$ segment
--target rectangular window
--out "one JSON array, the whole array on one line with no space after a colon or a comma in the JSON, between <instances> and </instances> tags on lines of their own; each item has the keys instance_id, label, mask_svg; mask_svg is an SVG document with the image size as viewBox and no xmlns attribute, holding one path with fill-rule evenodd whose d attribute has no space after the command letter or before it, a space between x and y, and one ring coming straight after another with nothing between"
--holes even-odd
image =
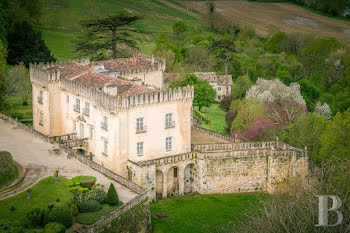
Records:
<instances>
[{"instance_id":1,"label":"rectangular window","mask_svg":"<svg viewBox=\"0 0 350 233\"><path fill-rule=\"evenodd\" d=\"M218 87L218 91L221 91L221 87Z\"/></svg>"},{"instance_id":2,"label":"rectangular window","mask_svg":"<svg viewBox=\"0 0 350 233\"><path fill-rule=\"evenodd\" d=\"M175 125L173 121L173 114L171 113L167 114L166 115L165 122L165 126L166 128L173 127Z\"/></svg>"},{"instance_id":3,"label":"rectangular window","mask_svg":"<svg viewBox=\"0 0 350 233\"><path fill-rule=\"evenodd\" d=\"M166 140L166 151L171 151L172 149L172 137L167 137Z\"/></svg>"},{"instance_id":4,"label":"rectangular window","mask_svg":"<svg viewBox=\"0 0 350 233\"><path fill-rule=\"evenodd\" d=\"M89 116L90 109L89 111L90 106L88 102L85 102L85 107L83 113L84 111L84 115Z\"/></svg>"},{"instance_id":5,"label":"rectangular window","mask_svg":"<svg viewBox=\"0 0 350 233\"><path fill-rule=\"evenodd\" d=\"M39 94L38 99L38 103L43 104L43 91L40 91Z\"/></svg>"},{"instance_id":6,"label":"rectangular window","mask_svg":"<svg viewBox=\"0 0 350 233\"><path fill-rule=\"evenodd\" d=\"M69 103L69 95L67 95L66 98L66 102Z\"/></svg>"},{"instance_id":7,"label":"rectangular window","mask_svg":"<svg viewBox=\"0 0 350 233\"><path fill-rule=\"evenodd\" d=\"M144 143L143 142L139 142L138 144L137 142L137 154L138 156L142 156L144 152Z\"/></svg>"},{"instance_id":8,"label":"rectangular window","mask_svg":"<svg viewBox=\"0 0 350 233\"><path fill-rule=\"evenodd\" d=\"M77 121L73 120L73 131L76 131L76 122Z\"/></svg>"},{"instance_id":9,"label":"rectangular window","mask_svg":"<svg viewBox=\"0 0 350 233\"><path fill-rule=\"evenodd\" d=\"M93 127L90 127L90 136L89 134L91 140L92 138L93 140Z\"/></svg>"},{"instance_id":10,"label":"rectangular window","mask_svg":"<svg viewBox=\"0 0 350 233\"><path fill-rule=\"evenodd\" d=\"M108 130L108 119L105 115L104 117L104 121L102 123L102 129L107 130Z\"/></svg>"},{"instance_id":11,"label":"rectangular window","mask_svg":"<svg viewBox=\"0 0 350 233\"><path fill-rule=\"evenodd\" d=\"M175 179L176 178L178 177L178 171L177 167L174 167L174 175L173 173Z\"/></svg>"},{"instance_id":12,"label":"rectangular window","mask_svg":"<svg viewBox=\"0 0 350 233\"><path fill-rule=\"evenodd\" d=\"M104 141L104 154L107 155L108 155L108 142L106 141Z\"/></svg>"},{"instance_id":13,"label":"rectangular window","mask_svg":"<svg viewBox=\"0 0 350 233\"><path fill-rule=\"evenodd\" d=\"M143 132L144 130L144 123L143 118L137 118L137 132Z\"/></svg>"},{"instance_id":14,"label":"rectangular window","mask_svg":"<svg viewBox=\"0 0 350 233\"><path fill-rule=\"evenodd\" d=\"M80 137L83 138L84 138L84 124L82 123L80 123Z\"/></svg>"},{"instance_id":15,"label":"rectangular window","mask_svg":"<svg viewBox=\"0 0 350 233\"><path fill-rule=\"evenodd\" d=\"M43 125L43 112L40 112L40 120L39 124L42 125Z\"/></svg>"},{"instance_id":16,"label":"rectangular window","mask_svg":"<svg viewBox=\"0 0 350 233\"><path fill-rule=\"evenodd\" d=\"M74 111L81 113L80 112L80 100L78 99L76 99L76 104L74 106Z\"/></svg>"}]
</instances>

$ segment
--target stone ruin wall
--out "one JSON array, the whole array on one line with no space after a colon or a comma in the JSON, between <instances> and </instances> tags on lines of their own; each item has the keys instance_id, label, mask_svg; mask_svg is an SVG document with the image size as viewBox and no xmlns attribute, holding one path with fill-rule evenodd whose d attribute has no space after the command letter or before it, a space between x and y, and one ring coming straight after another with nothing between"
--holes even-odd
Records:
<instances>
[{"instance_id":1,"label":"stone ruin wall","mask_svg":"<svg viewBox=\"0 0 350 233\"><path fill-rule=\"evenodd\" d=\"M280 142L272 142L270 143L257 143L263 147L269 145L270 147L263 148L243 149L235 149L242 147L249 147L250 143L239 143L230 150L222 151L210 151L194 152L136 163L129 161L128 166L133 182L149 190L149 197L153 199L160 196L164 198L169 196L169 186L173 186L173 180L169 181L173 168L177 166L178 172L178 178L177 189L179 196L188 192L197 192L201 194L220 193L260 192L275 193L278 184L290 177L299 177L304 181L308 175L308 160L307 153L304 151Z\"/></svg>"}]
</instances>

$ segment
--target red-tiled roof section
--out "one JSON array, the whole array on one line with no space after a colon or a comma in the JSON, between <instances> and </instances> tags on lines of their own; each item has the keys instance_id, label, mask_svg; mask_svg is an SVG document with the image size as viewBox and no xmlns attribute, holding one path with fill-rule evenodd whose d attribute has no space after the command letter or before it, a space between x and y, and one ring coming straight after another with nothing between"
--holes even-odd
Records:
<instances>
[{"instance_id":1,"label":"red-tiled roof section","mask_svg":"<svg viewBox=\"0 0 350 233\"><path fill-rule=\"evenodd\" d=\"M196 72L198 73L193 73L200 79L205 80L209 82L216 82L220 85L225 85L227 84L226 80L226 76L224 75L218 75L214 72ZM228 75L228 85L232 85L232 76L230 75Z\"/></svg>"},{"instance_id":2,"label":"red-tiled roof section","mask_svg":"<svg viewBox=\"0 0 350 233\"><path fill-rule=\"evenodd\" d=\"M89 71L76 78L72 79L73 81L86 85L90 87L98 88L100 89L111 84L117 85L118 87L118 95L123 95L142 94L154 92L155 90L144 86L140 86L132 83L132 82L109 76L95 72L91 71Z\"/></svg>"},{"instance_id":3,"label":"red-tiled roof section","mask_svg":"<svg viewBox=\"0 0 350 233\"><path fill-rule=\"evenodd\" d=\"M70 62L66 64L65 64L60 67L60 77L62 78L66 78L68 79L84 73L90 70L91 70L91 68L87 66L82 65L76 62Z\"/></svg>"},{"instance_id":4,"label":"red-tiled roof section","mask_svg":"<svg viewBox=\"0 0 350 233\"><path fill-rule=\"evenodd\" d=\"M123 80L110 76L91 71L90 71L72 80L74 80L74 81L88 86L97 88L101 88L105 85L110 84L115 84L118 86L126 85L130 84L130 82Z\"/></svg>"},{"instance_id":5,"label":"red-tiled roof section","mask_svg":"<svg viewBox=\"0 0 350 233\"><path fill-rule=\"evenodd\" d=\"M153 64L151 59L144 58L140 57L133 57L131 58L125 58L109 60L101 61L94 63L91 64L93 65L99 64L105 66L103 67L111 72L114 72L127 70L134 69L140 69L156 67L158 66L158 62L155 60Z\"/></svg>"}]
</instances>

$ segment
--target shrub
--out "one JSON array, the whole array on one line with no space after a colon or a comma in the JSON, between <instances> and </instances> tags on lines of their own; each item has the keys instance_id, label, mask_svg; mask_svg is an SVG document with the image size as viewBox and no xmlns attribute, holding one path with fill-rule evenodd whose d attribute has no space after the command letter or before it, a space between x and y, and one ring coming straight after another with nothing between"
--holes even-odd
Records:
<instances>
[{"instance_id":1,"label":"shrub","mask_svg":"<svg viewBox=\"0 0 350 233\"><path fill-rule=\"evenodd\" d=\"M5 185L17 178L19 173L19 169L17 168L16 164L13 159L11 154L9 152L5 151L0 151L0 187Z\"/></svg>"},{"instance_id":2,"label":"shrub","mask_svg":"<svg viewBox=\"0 0 350 233\"><path fill-rule=\"evenodd\" d=\"M23 223L20 222L20 221L4 219L0 219L0 232L7 232L16 233L20 233L24 231Z\"/></svg>"},{"instance_id":3,"label":"shrub","mask_svg":"<svg viewBox=\"0 0 350 233\"><path fill-rule=\"evenodd\" d=\"M94 185L96 181L96 177L90 176L76 176L78 177L74 177L72 180L73 183L79 183L80 186L84 188L88 188L91 189Z\"/></svg>"},{"instance_id":4,"label":"shrub","mask_svg":"<svg viewBox=\"0 0 350 233\"><path fill-rule=\"evenodd\" d=\"M90 199L88 199L88 200L81 203L78 203L79 207L79 211L82 213L89 212L95 212L101 210L102 208L101 204L96 200Z\"/></svg>"},{"instance_id":5,"label":"shrub","mask_svg":"<svg viewBox=\"0 0 350 233\"><path fill-rule=\"evenodd\" d=\"M107 194L104 190L100 189L96 189L95 191L94 189L93 195L93 199L98 201L98 202L102 204L106 203L107 195Z\"/></svg>"},{"instance_id":6,"label":"shrub","mask_svg":"<svg viewBox=\"0 0 350 233\"><path fill-rule=\"evenodd\" d=\"M12 212L16 210L16 207L12 205L10 208L11 213Z\"/></svg>"},{"instance_id":7,"label":"shrub","mask_svg":"<svg viewBox=\"0 0 350 233\"><path fill-rule=\"evenodd\" d=\"M234 98L235 97L230 96L232 95L227 95L225 96L224 96L220 103L220 109L225 110L223 111L228 111L230 107L231 103Z\"/></svg>"},{"instance_id":8,"label":"shrub","mask_svg":"<svg viewBox=\"0 0 350 233\"><path fill-rule=\"evenodd\" d=\"M31 222L32 226L36 227L37 226L42 226L43 224L43 210L42 210L38 208L35 208L33 209L29 212L26 214L27 219Z\"/></svg>"},{"instance_id":9,"label":"shrub","mask_svg":"<svg viewBox=\"0 0 350 233\"><path fill-rule=\"evenodd\" d=\"M46 224L44 229L44 233L64 233L66 228L65 227L63 224L56 222L51 222L47 224Z\"/></svg>"},{"instance_id":10,"label":"shrub","mask_svg":"<svg viewBox=\"0 0 350 233\"><path fill-rule=\"evenodd\" d=\"M118 195L115 188L113 184L111 183L109 188L108 190L106 202L110 205L113 205L111 206L118 204L119 200Z\"/></svg>"},{"instance_id":11,"label":"shrub","mask_svg":"<svg viewBox=\"0 0 350 233\"><path fill-rule=\"evenodd\" d=\"M52 222L58 222L62 224L67 228L69 228L73 223L73 217L72 217L70 209L66 206L62 205L57 205L59 206L54 206L45 216L45 222L46 224Z\"/></svg>"},{"instance_id":12,"label":"shrub","mask_svg":"<svg viewBox=\"0 0 350 233\"><path fill-rule=\"evenodd\" d=\"M71 212L72 216L77 216L79 214L79 210L76 204L72 204L70 208L71 208Z\"/></svg>"}]
</instances>

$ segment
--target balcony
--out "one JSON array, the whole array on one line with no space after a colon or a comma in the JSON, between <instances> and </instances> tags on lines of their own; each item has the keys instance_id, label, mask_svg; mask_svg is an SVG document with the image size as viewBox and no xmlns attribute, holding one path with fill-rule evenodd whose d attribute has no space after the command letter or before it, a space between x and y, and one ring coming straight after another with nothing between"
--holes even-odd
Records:
<instances>
[{"instance_id":1,"label":"balcony","mask_svg":"<svg viewBox=\"0 0 350 233\"><path fill-rule=\"evenodd\" d=\"M143 126L136 129L136 133L143 133L147 131L147 126L143 125Z\"/></svg>"},{"instance_id":2,"label":"balcony","mask_svg":"<svg viewBox=\"0 0 350 233\"><path fill-rule=\"evenodd\" d=\"M108 130L108 126L106 122L101 122L101 129L108 131L106 130Z\"/></svg>"},{"instance_id":3,"label":"balcony","mask_svg":"<svg viewBox=\"0 0 350 233\"><path fill-rule=\"evenodd\" d=\"M167 128L171 128L175 127L175 121L169 121L171 122L166 122L165 126L166 130Z\"/></svg>"},{"instance_id":4,"label":"balcony","mask_svg":"<svg viewBox=\"0 0 350 233\"><path fill-rule=\"evenodd\" d=\"M43 97L40 97L40 95L37 99L38 103L43 104Z\"/></svg>"},{"instance_id":5,"label":"balcony","mask_svg":"<svg viewBox=\"0 0 350 233\"><path fill-rule=\"evenodd\" d=\"M89 108L83 108L83 113L85 116L89 116L90 115Z\"/></svg>"},{"instance_id":6,"label":"balcony","mask_svg":"<svg viewBox=\"0 0 350 233\"><path fill-rule=\"evenodd\" d=\"M73 110L76 112L80 113L80 106L76 105L73 105Z\"/></svg>"}]
</instances>

